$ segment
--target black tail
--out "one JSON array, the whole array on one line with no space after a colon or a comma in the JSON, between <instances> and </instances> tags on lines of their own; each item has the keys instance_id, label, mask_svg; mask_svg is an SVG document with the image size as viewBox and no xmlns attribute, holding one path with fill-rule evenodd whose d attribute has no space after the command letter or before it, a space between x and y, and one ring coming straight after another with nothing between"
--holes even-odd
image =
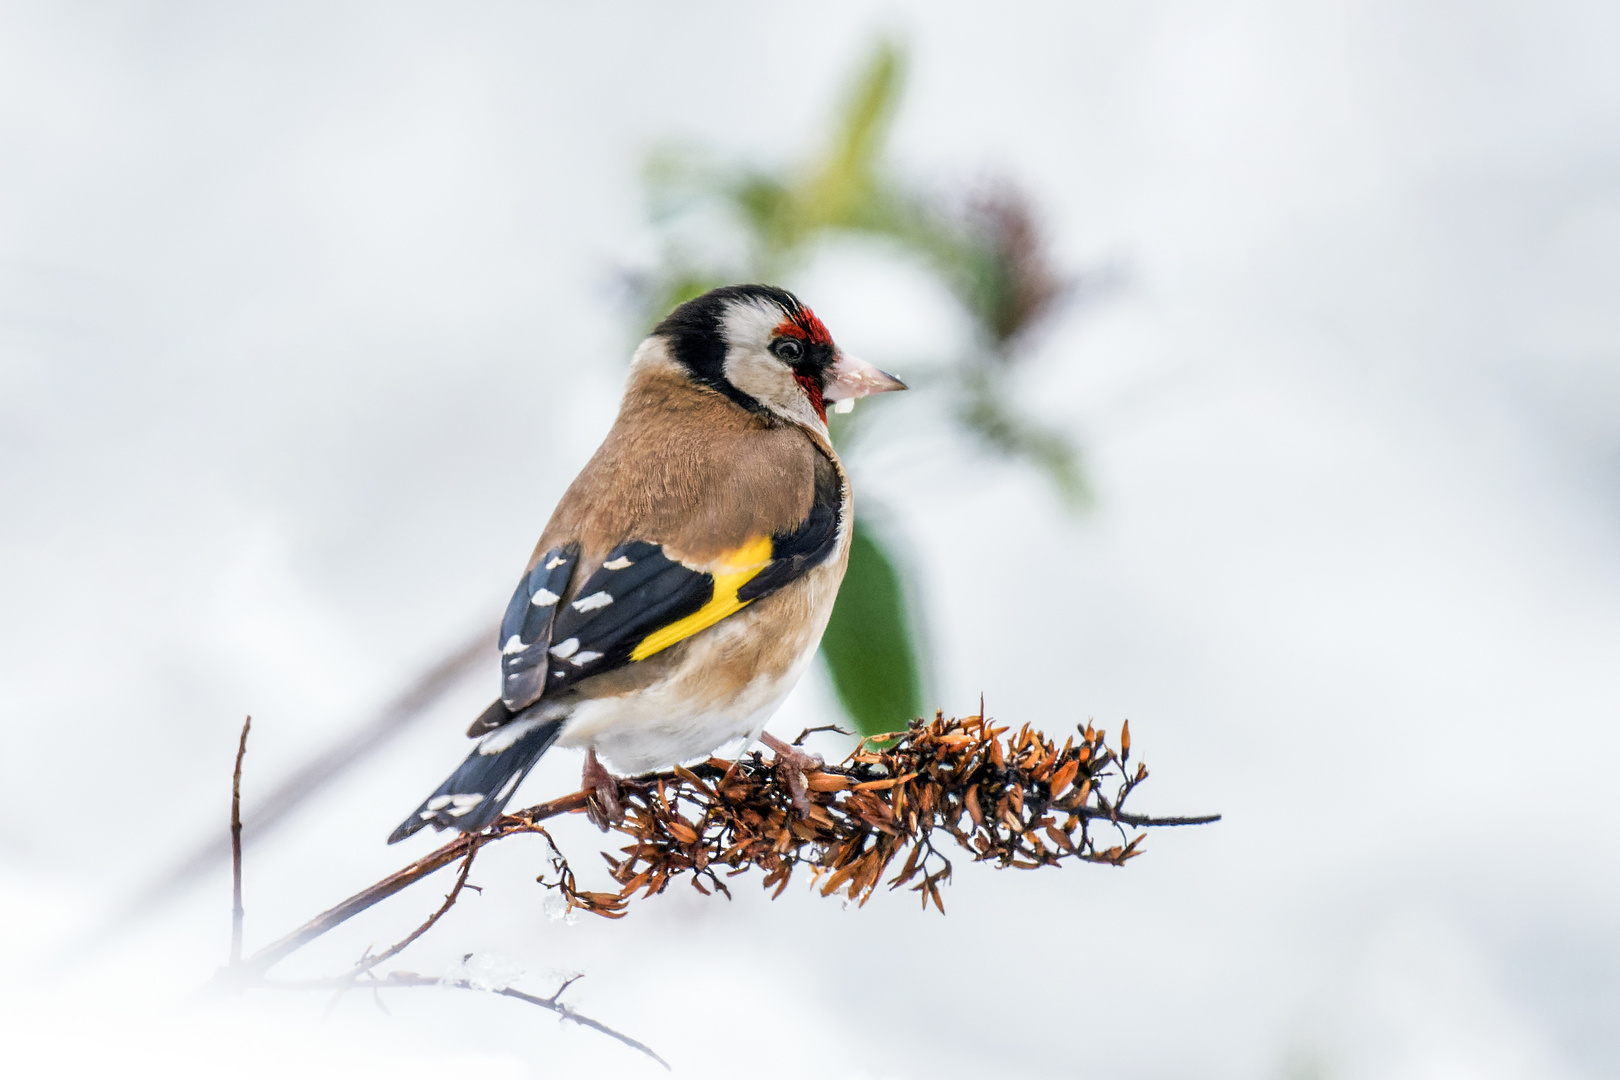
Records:
<instances>
[{"instance_id":1,"label":"black tail","mask_svg":"<svg viewBox=\"0 0 1620 1080\"><path fill-rule=\"evenodd\" d=\"M519 718L485 736L467 759L430 797L389 836L388 843L396 843L430 824L439 830L452 827L468 833L479 831L496 819L526 774L558 737L565 722L564 718Z\"/></svg>"}]
</instances>

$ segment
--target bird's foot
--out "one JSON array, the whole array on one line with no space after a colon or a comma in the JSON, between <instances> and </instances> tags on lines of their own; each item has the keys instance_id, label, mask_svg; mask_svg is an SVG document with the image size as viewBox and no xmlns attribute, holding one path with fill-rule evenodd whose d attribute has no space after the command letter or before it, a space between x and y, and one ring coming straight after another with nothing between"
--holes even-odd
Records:
<instances>
[{"instance_id":1,"label":"bird's foot","mask_svg":"<svg viewBox=\"0 0 1620 1080\"><path fill-rule=\"evenodd\" d=\"M824 765L823 759L818 755L806 752L767 733L761 733L760 740L776 754L776 766L781 772L793 802L801 817L807 817L811 809L805 773L820 770Z\"/></svg>"},{"instance_id":2,"label":"bird's foot","mask_svg":"<svg viewBox=\"0 0 1620 1080\"><path fill-rule=\"evenodd\" d=\"M587 815L603 833L608 831L610 824L622 823L625 817L618 779L600 764L593 749L587 749L582 778L582 789L592 794L587 803Z\"/></svg>"}]
</instances>

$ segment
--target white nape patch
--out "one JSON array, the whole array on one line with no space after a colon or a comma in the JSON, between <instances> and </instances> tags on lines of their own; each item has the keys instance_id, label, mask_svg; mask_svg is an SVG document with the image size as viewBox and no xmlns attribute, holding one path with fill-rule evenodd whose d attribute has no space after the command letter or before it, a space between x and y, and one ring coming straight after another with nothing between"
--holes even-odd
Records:
<instances>
[{"instance_id":1,"label":"white nape patch","mask_svg":"<svg viewBox=\"0 0 1620 1080\"><path fill-rule=\"evenodd\" d=\"M476 794L459 794L452 797L453 806L446 812L451 816L456 817L465 815L473 809L484 800L484 795Z\"/></svg>"},{"instance_id":2,"label":"white nape patch","mask_svg":"<svg viewBox=\"0 0 1620 1080\"><path fill-rule=\"evenodd\" d=\"M519 636L514 634L506 642L501 651L503 655L508 655L525 651L529 646L529 644L524 643Z\"/></svg>"},{"instance_id":3,"label":"white nape patch","mask_svg":"<svg viewBox=\"0 0 1620 1080\"><path fill-rule=\"evenodd\" d=\"M522 778L520 774L513 774L502 787L495 797L497 801L505 800L512 792Z\"/></svg>"},{"instance_id":4,"label":"white nape patch","mask_svg":"<svg viewBox=\"0 0 1620 1080\"><path fill-rule=\"evenodd\" d=\"M603 568L611 570L624 570L635 564L625 556L620 556L619 558L603 563Z\"/></svg>"},{"instance_id":5,"label":"white nape patch","mask_svg":"<svg viewBox=\"0 0 1620 1080\"><path fill-rule=\"evenodd\" d=\"M847 398L833 403L832 411L837 414L847 414L853 411L855 404L855 398Z\"/></svg>"},{"instance_id":6,"label":"white nape patch","mask_svg":"<svg viewBox=\"0 0 1620 1080\"><path fill-rule=\"evenodd\" d=\"M560 598L558 594L553 593L546 589L542 588L535 593L531 599L531 605L539 607L545 607L555 604Z\"/></svg>"},{"instance_id":7,"label":"white nape patch","mask_svg":"<svg viewBox=\"0 0 1620 1080\"><path fill-rule=\"evenodd\" d=\"M424 805L428 811L436 811L441 809L450 804L452 800L451 796L445 795L434 796Z\"/></svg>"},{"instance_id":8,"label":"white nape patch","mask_svg":"<svg viewBox=\"0 0 1620 1080\"><path fill-rule=\"evenodd\" d=\"M572 637L548 649L550 654L560 659L566 659L573 655L579 648L580 643L577 637Z\"/></svg>"},{"instance_id":9,"label":"white nape patch","mask_svg":"<svg viewBox=\"0 0 1620 1080\"><path fill-rule=\"evenodd\" d=\"M576 611L583 613L605 607L614 602L614 597L604 590L596 592L584 598L574 601L571 605Z\"/></svg>"},{"instance_id":10,"label":"white nape patch","mask_svg":"<svg viewBox=\"0 0 1620 1080\"><path fill-rule=\"evenodd\" d=\"M553 570L567 561L565 557L561 556L555 556L545 564L544 569L548 570Z\"/></svg>"},{"instance_id":11,"label":"white nape patch","mask_svg":"<svg viewBox=\"0 0 1620 1080\"><path fill-rule=\"evenodd\" d=\"M585 651L579 653L569 661L575 666L581 666L595 660L600 658L603 654L591 651Z\"/></svg>"},{"instance_id":12,"label":"white nape patch","mask_svg":"<svg viewBox=\"0 0 1620 1080\"><path fill-rule=\"evenodd\" d=\"M503 752L545 720L536 716L524 719L513 721L482 737L477 745L477 752L484 756L492 756Z\"/></svg>"}]
</instances>

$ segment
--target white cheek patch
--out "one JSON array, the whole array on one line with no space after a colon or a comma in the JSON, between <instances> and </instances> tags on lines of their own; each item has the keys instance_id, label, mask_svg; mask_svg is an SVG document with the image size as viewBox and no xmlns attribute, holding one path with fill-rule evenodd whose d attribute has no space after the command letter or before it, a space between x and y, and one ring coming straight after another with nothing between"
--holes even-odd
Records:
<instances>
[{"instance_id":1,"label":"white cheek patch","mask_svg":"<svg viewBox=\"0 0 1620 1080\"><path fill-rule=\"evenodd\" d=\"M805 400L805 394L788 367L763 349L744 349L734 346L729 351L724 369L726 378L739 390L779 413L795 399Z\"/></svg>"},{"instance_id":2,"label":"white cheek patch","mask_svg":"<svg viewBox=\"0 0 1620 1080\"><path fill-rule=\"evenodd\" d=\"M740 391L758 401L773 413L800 424L814 428L822 427L822 419L815 411L804 388L797 382L789 366L768 351L776 329L786 318L784 311L764 299L734 303L724 315L723 334L728 344L724 373L728 381Z\"/></svg>"}]
</instances>

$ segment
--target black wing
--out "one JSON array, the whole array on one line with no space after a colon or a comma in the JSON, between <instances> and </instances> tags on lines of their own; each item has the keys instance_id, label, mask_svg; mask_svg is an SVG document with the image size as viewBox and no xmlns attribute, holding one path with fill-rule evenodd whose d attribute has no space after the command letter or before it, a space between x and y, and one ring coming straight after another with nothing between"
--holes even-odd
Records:
<instances>
[{"instance_id":1,"label":"black wing","mask_svg":"<svg viewBox=\"0 0 1620 1080\"><path fill-rule=\"evenodd\" d=\"M509 710L516 712L532 704L544 694L547 659L558 602L566 592L578 555L577 546L569 545L548 551L520 581L509 603L499 633L502 667L502 701Z\"/></svg>"},{"instance_id":2,"label":"black wing","mask_svg":"<svg viewBox=\"0 0 1620 1080\"><path fill-rule=\"evenodd\" d=\"M572 548L550 552L520 584L503 625L503 703L513 712L584 679L647 658L789 584L829 557L836 548L841 524L842 484L829 462L818 468L814 505L799 527L743 544L728 562L746 566L736 572L709 573L670 558L659 543L637 540L618 545L574 592L572 601L560 605L552 598L563 594L567 576L535 582L535 576L555 562L554 575L571 575L576 554ZM535 614L542 605L548 615Z\"/></svg>"}]
</instances>

